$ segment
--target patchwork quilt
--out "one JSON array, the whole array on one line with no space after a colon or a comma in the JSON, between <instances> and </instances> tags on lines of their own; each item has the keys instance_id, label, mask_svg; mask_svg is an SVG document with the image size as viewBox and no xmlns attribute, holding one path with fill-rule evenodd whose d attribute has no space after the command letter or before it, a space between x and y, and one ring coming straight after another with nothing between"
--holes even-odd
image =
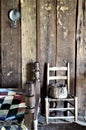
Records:
<instances>
[{"instance_id":1,"label":"patchwork quilt","mask_svg":"<svg viewBox=\"0 0 86 130\"><path fill-rule=\"evenodd\" d=\"M18 130L22 130L17 127L19 127L19 125L16 124L18 123L22 122L23 118L24 120L25 108L25 99L23 94L20 94L15 91L6 89L0 89L0 126L1 130L2 130L2 123L4 127L5 126L4 128L6 128L6 130L9 130L6 127L9 127L9 129L10 130L10 126L11 127L13 127L14 125L18 128L17 129L16 129L14 130L20 129ZM15 122L13 125L13 121L14 122L17 121L17 123L15 124ZM9 123L5 124L7 123L5 122L11 122Z\"/></svg>"}]
</instances>

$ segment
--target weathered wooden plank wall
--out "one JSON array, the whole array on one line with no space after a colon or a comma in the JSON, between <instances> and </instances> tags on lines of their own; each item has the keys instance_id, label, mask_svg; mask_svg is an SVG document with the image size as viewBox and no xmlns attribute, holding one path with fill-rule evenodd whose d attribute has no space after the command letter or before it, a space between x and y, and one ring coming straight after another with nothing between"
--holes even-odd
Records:
<instances>
[{"instance_id":1,"label":"weathered wooden plank wall","mask_svg":"<svg viewBox=\"0 0 86 130\"><path fill-rule=\"evenodd\" d=\"M78 0L78 13L77 28L77 61L75 62L77 62L76 66L77 64L76 68L77 66L76 84L76 90L78 98L79 106L79 116L83 119L85 115L86 118L86 1L84 0Z\"/></svg>"},{"instance_id":2,"label":"weathered wooden plank wall","mask_svg":"<svg viewBox=\"0 0 86 130\"><path fill-rule=\"evenodd\" d=\"M31 80L31 63L35 61L36 61L36 0L21 0L21 38L22 54L22 86L25 87L26 80L27 81Z\"/></svg>"},{"instance_id":3,"label":"weathered wooden plank wall","mask_svg":"<svg viewBox=\"0 0 86 130\"><path fill-rule=\"evenodd\" d=\"M86 81L86 4L85 0L30 0L20 0L21 8L21 31L20 28L20 24L18 21L17 28L13 30L12 23L8 17L8 12L12 7L12 1L10 0L0 0L1 2L1 23L0 21L1 26L0 31L1 29L0 43L1 41L1 70L3 75L2 82L2 87L20 87L21 85L21 80L22 82L22 86L25 87L25 82L31 80L31 63L32 63L37 60L40 62L40 80L42 89L42 93L43 99L45 95L46 83L46 63L48 62L52 65L64 65L67 63L65 62L70 62L71 68L71 91L74 95L75 86L74 86L76 83L76 91L77 95L79 98L79 107L80 113L86 113L86 101L85 103L86 97L86 85L85 87ZM77 8L78 6L78 12L77 10L76 12ZM76 19L77 14L78 18ZM77 28L77 33L76 30L76 26ZM76 40L76 36L77 34L77 38Z\"/></svg>"},{"instance_id":4,"label":"weathered wooden plank wall","mask_svg":"<svg viewBox=\"0 0 86 130\"><path fill-rule=\"evenodd\" d=\"M71 72L71 93L74 94L75 77L75 36L76 20L76 0L72 1L73 0L68 1L70 0L57 0L57 51L56 60L57 58L56 62L58 62L55 64L60 65L64 65L68 62L70 62Z\"/></svg>"},{"instance_id":5,"label":"weathered wooden plank wall","mask_svg":"<svg viewBox=\"0 0 86 130\"><path fill-rule=\"evenodd\" d=\"M38 42L37 40L38 48L38 59L40 62L41 77L41 81L43 84L43 79L44 71L45 63L49 62L52 64L50 65L55 65L56 48L56 4L55 0L51 1L53 0L48 1L46 0L42 1L38 0L37 3L38 4L37 7L37 38Z\"/></svg>"},{"instance_id":6,"label":"weathered wooden plank wall","mask_svg":"<svg viewBox=\"0 0 86 130\"><path fill-rule=\"evenodd\" d=\"M44 98L46 94L46 63L49 62L52 64L50 65L55 65L56 63L55 59L56 57L56 0L47 0L49 1L45 0L37 0L37 46L38 48L37 59L40 63L40 75L41 87L42 87L41 91L41 95L42 99L41 99L43 107L44 105Z\"/></svg>"},{"instance_id":7,"label":"weathered wooden plank wall","mask_svg":"<svg viewBox=\"0 0 86 130\"><path fill-rule=\"evenodd\" d=\"M20 59L21 55L21 47L20 42L21 44L20 37L20 24L18 21L17 26L17 27L15 30L13 27L13 23L9 20L8 15L9 10L13 8L13 4L11 0L1 0L1 64L2 80L2 87L20 87L21 85L21 58Z\"/></svg>"}]
</instances>

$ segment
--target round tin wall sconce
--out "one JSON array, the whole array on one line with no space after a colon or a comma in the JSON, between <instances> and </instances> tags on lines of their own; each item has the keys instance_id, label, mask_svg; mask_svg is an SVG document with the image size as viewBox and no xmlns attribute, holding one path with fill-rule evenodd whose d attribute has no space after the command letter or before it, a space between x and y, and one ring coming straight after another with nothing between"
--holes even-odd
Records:
<instances>
[{"instance_id":1,"label":"round tin wall sconce","mask_svg":"<svg viewBox=\"0 0 86 130\"><path fill-rule=\"evenodd\" d=\"M13 9L9 11L9 17L12 22L13 20L13 27L16 28L17 24L17 22L20 18L20 11L17 9Z\"/></svg>"}]
</instances>

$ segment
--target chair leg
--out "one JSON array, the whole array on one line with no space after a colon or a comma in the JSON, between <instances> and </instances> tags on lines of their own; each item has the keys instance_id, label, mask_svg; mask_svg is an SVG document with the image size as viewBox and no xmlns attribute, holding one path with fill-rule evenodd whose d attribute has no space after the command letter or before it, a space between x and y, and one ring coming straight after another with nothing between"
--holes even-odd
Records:
<instances>
[{"instance_id":1,"label":"chair leg","mask_svg":"<svg viewBox=\"0 0 86 130\"><path fill-rule=\"evenodd\" d=\"M70 106L69 102L67 102L67 108L71 107ZM69 111L67 111L67 116L69 116Z\"/></svg>"},{"instance_id":2,"label":"chair leg","mask_svg":"<svg viewBox=\"0 0 86 130\"><path fill-rule=\"evenodd\" d=\"M34 122L34 130L38 130L38 125L37 127L38 123L38 120L36 120L38 119L34 120L33 124Z\"/></svg>"},{"instance_id":3,"label":"chair leg","mask_svg":"<svg viewBox=\"0 0 86 130\"><path fill-rule=\"evenodd\" d=\"M76 96L75 99L75 122L77 122L78 114L78 102L76 101L78 101Z\"/></svg>"},{"instance_id":4,"label":"chair leg","mask_svg":"<svg viewBox=\"0 0 86 130\"><path fill-rule=\"evenodd\" d=\"M46 96L45 101L45 108L46 120L47 125L48 123L49 111L49 107L48 98Z\"/></svg>"}]
</instances>

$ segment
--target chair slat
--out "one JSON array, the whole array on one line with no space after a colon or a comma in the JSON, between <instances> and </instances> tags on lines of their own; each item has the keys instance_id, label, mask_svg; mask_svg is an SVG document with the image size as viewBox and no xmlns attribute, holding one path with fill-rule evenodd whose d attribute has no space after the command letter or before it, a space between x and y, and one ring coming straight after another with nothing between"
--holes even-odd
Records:
<instances>
[{"instance_id":1,"label":"chair slat","mask_svg":"<svg viewBox=\"0 0 86 130\"><path fill-rule=\"evenodd\" d=\"M52 102L55 101L74 101L76 99L72 98L61 98L63 99L59 98L59 99L48 98L49 102L52 101Z\"/></svg>"},{"instance_id":2,"label":"chair slat","mask_svg":"<svg viewBox=\"0 0 86 130\"><path fill-rule=\"evenodd\" d=\"M75 117L73 116L68 116L66 117L64 116L52 117L49 116L48 119L70 119Z\"/></svg>"},{"instance_id":3,"label":"chair slat","mask_svg":"<svg viewBox=\"0 0 86 130\"><path fill-rule=\"evenodd\" d=\"M49 71L57 71L61 70L66 71L67 69L67 67L49 67Z\"/></svg>"},{"instance_id":4,"label":"chair slat","mask_svg":"<svg viewBox=\"0 0 86 130\"><path fill-rule=\"evenodd\" d=\"M49 76L49 80L51 80L62 79L66 80L67 78L67 76Z\"/></svg>"},{"instance_id":5,"label":"chair slat","mask_svg":"<svg viewBox=\"0 0 86 130\"><path fill-rule=\"evenodd\" d=\"M49 108L49 111L56 111L54 110L61 111L65 111L70 110L74 110L74 108Z\"/></svg>"}]
</instances>

